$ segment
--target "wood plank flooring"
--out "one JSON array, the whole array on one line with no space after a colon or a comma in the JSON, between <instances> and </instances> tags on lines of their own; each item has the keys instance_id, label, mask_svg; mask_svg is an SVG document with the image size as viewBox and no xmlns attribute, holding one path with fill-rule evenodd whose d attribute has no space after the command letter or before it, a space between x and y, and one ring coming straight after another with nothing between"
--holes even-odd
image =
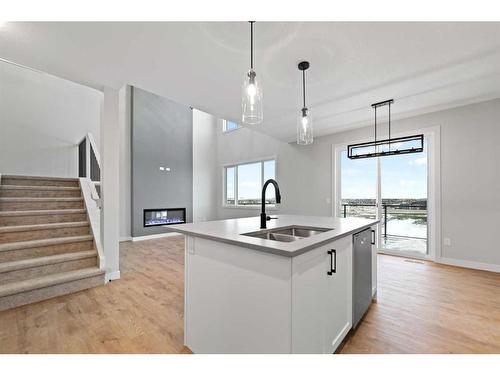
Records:
<instances>
[{"instance_id":1,"label":"wood plank flooring","mask_svg":"<svg viewBox=\"0 0 500 375\"><path fill-rule=\"evenodd\" d=\"M372 305L362 323L341 349L343 353L500 353L500 274L455 267L385 255L379 255L378 302Z\"/></svg>"},{"instance_id":2,"label":"wood plank flooring","mask_svg":"<svg viewBox=\"0 0 500 375\"><path fill-rule=\"evenodd\" d=\"M100 287L6 311L0 313L0 353L186 353L190 351L183 346L183 236L175 236L156 240L121 243L121 279ZM355 333L351 335L342 348L340 353L500 353L500 274L465 269L380 255L379 266L378 302L373 305Z\"/></svg>"},{"instance_id":3,"label":"wood plank flooring","mask_svg":"<svg viewBox=\"0 0 500 375\"><path fill-rule=\"evenodd\" d=\"M183 275L184 241L182 235L163 239L139 242L125 242L120 245L120 257L121 279L99 287L6 311L0 313L0 353L179 353L187 351L183 345L183 330L184 288Z\"/></svg>"}]
</instances>

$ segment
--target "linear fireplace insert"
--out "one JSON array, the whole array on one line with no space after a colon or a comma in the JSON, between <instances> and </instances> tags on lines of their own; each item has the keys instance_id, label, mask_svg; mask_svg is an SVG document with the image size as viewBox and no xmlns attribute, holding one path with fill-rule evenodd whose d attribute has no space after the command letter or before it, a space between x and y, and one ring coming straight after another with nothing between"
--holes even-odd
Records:
<instances>
[{"instance_id":1,"label":"linear fireplace insert","mask_svg":"<svg viewBox=\"0 0 500 375\"><path fill-rule=\"evenodd\" d=\"M144 227L148 227L157 226L177 224L184 223L186 222L186 208L159 208L157 209L144 209Z\"/></svg>"}]
</instances>

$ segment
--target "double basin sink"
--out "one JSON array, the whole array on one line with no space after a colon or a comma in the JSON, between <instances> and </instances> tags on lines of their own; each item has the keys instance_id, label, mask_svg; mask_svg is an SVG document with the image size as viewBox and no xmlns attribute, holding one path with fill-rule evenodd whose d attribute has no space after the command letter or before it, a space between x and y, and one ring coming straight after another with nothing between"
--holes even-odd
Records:
<instances>
[{"instance_id":1,"label":"double basin sink","mask_svg":"<svg viewBox=\"0 0 500 375\"><path fill-rule=\"evenodd\" d=\"M243 235L258 238L277 241L282 242L291 242L323 233L334 229L332 228L306 227L304 226L288 226L286 227L276 228L254 232L241 234Z\"/></svg>"}]
</instances>

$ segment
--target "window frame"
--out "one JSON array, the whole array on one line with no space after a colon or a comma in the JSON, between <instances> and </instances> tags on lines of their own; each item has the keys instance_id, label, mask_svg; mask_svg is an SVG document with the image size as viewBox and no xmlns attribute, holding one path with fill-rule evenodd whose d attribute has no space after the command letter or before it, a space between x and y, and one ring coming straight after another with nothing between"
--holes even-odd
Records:
<instances>
[{"instance_id":1,"label":"window frame","mask_svg":"<svg viewBox=\"0 0 500 375\"><path fill-rule=\"evenodd\" d=\"M241 129L242 127L240 124L234 121L223 119L222 120L222 133L228 133ZM227 123L229 122L233 123L237 125L237 127L233 129L227 129Z\"/></svg>"},{"instance_id":2,"label":"window frame","mask_svg":"<svg viewBox=\"0 0 500 375\"><path fill-rule=\"evenodd\" d=\"M222 165L222 207L225 208L250 209L260 209L261 203L254 205L242 205L238 204L238 166L260 163L261 165L261 171L260 175L261 179L261 186L264 182L264 162L274 161L275 179L278 173L278 161L276 156L270 156L268 157L253 159L235 163L230 163ZM235 204L227 204L227 170L234 167L234 197ZM271 210L276 209L276 204L268 204L265 206L271 209Z\"/></svg>"},{"instance_id":3,"label":"window frame","mask_svg":"<svg viewBox=\"0 0 500 375\"><path fill-rule=\"evenodd\" d=\"M441 216L441 181L440 177L441 159L441 129L440 125L436 125L402 132L394 134L397 136L404 136L414 134L418 132L424 134L426 142L427 156L427 184L428 230L427 234L428 248L428 253L424 258L416 257L419 259L436 260L442 258L441 240L442 236L441 227L442 223ZM332 144L332 186L334 187L332 193L332 216L337 217L341 217L341 157L340 153L347 149L348 143ZM390 253L380 248L380 223L377 224L376 239L376 251ZM380 164L377 160L377 199L381 188L379 174L380 176ZM381 217L381 212L382 206L377 201L377 217ZM366 140L360 140L361 143ZM411 256L407 254L404 256Z\"/></svg>"}]
</instances>

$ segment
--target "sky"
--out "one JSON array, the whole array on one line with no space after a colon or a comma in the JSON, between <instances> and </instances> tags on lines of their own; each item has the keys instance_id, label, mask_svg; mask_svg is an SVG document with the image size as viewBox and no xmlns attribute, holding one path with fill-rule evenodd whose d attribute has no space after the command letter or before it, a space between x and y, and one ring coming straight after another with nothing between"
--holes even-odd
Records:
<instances>
[{"instance_id":1,"label":"sky","mask_svg":"<svg viewBox=\"0 0 500 375\"><path fill-rule=\"evenodd\" d=\"M427 198L427 155L425 151L420 153L390 156L386 156L378 158L358 159L351 160L347 158L345 150L341 157L341 185L342 199L376 199L377 169L377 161L380 161L381 171L382 198Z\"/></svg>"},{"instance_id":2,"label":"sky","mask_svg":"<svg viewBox=\"0 0 500 375\"><path fill-rule=\"evenodd\" d=\"M264 181L261 181L262 176L262 164L261 162L239 165L238 167L238 199L260 199L261 196L262 186L265 181L270 178L275 178L275 160L264 161ZM234 172L234 168L229 168L227 171L227 198L234 198L234 193L230 193L234 188L233 176ZM266 193L266 198L270 199L275 197L274 187L269 187Z\"/></svg>"}]
</instances>

